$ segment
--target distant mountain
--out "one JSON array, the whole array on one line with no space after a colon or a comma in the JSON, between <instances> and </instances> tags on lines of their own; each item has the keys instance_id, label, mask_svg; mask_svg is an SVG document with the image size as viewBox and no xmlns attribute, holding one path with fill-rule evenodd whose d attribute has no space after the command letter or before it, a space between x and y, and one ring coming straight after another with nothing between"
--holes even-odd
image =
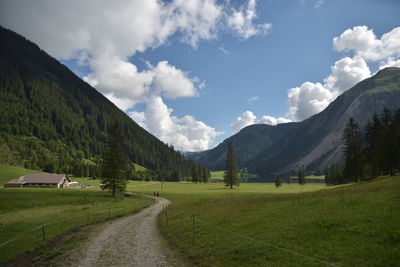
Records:
<instances>
[{"instance_id":1,"label":"distant mountain","mask_svg":"<svg viewBox=\"0 0 400 267\"><path fill-rule=\"evenodd\" d=\"M131 161L158 172L166 176L172 173L176 176L176 170L181 175L189 175L194 162L185 158L181 154L162 142L142 128L100 93L83 81L65 66L61 64L33 43L11 31L0 27L0 160L21 162L29 167L46 169L50 171L67 172L78 162L98 162L100 157L109 127L116 121L121 126L125 140L125 149Z\"/></svg>"},{"instance_id":2,"label":"distant mountain","mask_svg":"<svg viewBox=\"0 0 400 267\"><path fill-rule=\"evenodd\" d=\"M226 154L229 142L232 142L235 146L238 164L240 168L246 167L250 161L254 159L259 154L275 143L279 141L287 134L296 127L297 123L287 123L285 124L281 124L274 126L259 124L254 125L244 128L238 133L223 141L223 142L213 149L201 152L196 152L186 153L185 156L207 166L213 170L221 170L225 168Z\"/></svg>"},{"instance_id":3,"label":"distant mountain","mask_svg":"<svg viewBox=\"0 0 400 267\"><path fill-rule=\"evenodd\" d=\"M230 140L236 145L238 162L241 168L248 168L250 172L256 173L261 176L267 176L292 170L297 170L298 166L306 165L309 171L318 171L342 159L342 135L345 124L351 116L363 127L374 113L381 113L384 107L394 111L400 107L400 68L388 68L379 71L376 75L361 82L341 95L323 111L301 122L295 123L281 124L276 126L262 125L256 125L248 126L213 149L189 156L198 162L207 166L212 169L223 170L227 144Z\"/></svg>"}]
</instances>

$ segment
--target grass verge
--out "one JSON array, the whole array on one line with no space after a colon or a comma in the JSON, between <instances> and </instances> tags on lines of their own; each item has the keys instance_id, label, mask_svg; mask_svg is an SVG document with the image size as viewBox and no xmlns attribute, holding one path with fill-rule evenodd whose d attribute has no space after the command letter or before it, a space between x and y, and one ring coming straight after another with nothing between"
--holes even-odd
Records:
<instances>
[{"instance_id":1,"label":"grass verge","mask_svg":"<svg viewBox=\"0 0 400 267\"><path fill-rule=\"evenodd\" d=\"M165 214L159 217L160 232L168 241L170 245L198 266L320 266L325 265L315 259L342 266L397 266L400 260L400 176L379 179L361 184L337 187L307 184L303 188L297 185L284 185L280 188L274 188L272 184L254 185L242 184L238 189L230 190L217 185L168 184L161 194L172 201L168 214L168 221ZM193 214L195 214L194 239L193 236ZM141 192L153 190L142 187ZM322 188L331 188L326 190L313 191ZM311 259L298 254L316 258Z\"/></svg>"}]
</instances>

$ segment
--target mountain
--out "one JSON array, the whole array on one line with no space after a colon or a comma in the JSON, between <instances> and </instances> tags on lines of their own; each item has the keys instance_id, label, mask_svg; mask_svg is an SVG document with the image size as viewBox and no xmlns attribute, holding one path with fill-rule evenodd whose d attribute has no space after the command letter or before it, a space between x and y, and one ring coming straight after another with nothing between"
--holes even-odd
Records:
<instances>
[{"instance_id":1,"label":"mountain","mask_svg":"<svg viewBox=\"0 0 400 267\"><path fill-rule=\"evenodd\" d=\"M257 124L244 128L238 133L230 137L225 140L215 148L207 151L186 153L185 156L207 166L213 170L221 170L225 168L226 154L229 142L232 142L235 146L235 150L237 157L237 162L240 168L245 168L252 159L270 146L279 141L289 132L296 127L297 123L287 123L285 124L280 124L276 126Z\"/></svg>"},{"instance_id":2,"label":"mountain","mask_svg":"<svg viewBox=\"0 0 400 267\"><path fill-rule=\"evenodd\" d=\"M221 170L224 166L227 143L231 141L236 146L238 162L241 168L247 168L251 173L256 173L260 176L270 176L277 173L282 173L295 170L300 166L305 165L309 171L317 171L326 168L329 164L340 161L342 157L342 138L344 126L350 117L353 117L358 124L362 126L376 113L380 114L385 106L395 112L400 106L400 68L387 68L380 71L375 75L359 83L342 94L323 111L301 122L295 123L281 124L276 126L262 125L252 125L245 128L235 135L229 138L215 148L196 155L188 155L195 160L211 168Z\"/></svg>"},{"instance_id":3,"label":"mountain","mask_svg":"<svg viewBox=\"0 0 400 267\"><path fill-rule=\"evenodd\" d=\"M116 122L121 126L124 137L125 150L131 161L166 175L178 171L181 176L189 175L194 162L185 158L181 154L162 142L142 128L100 93L82 80L66 67L50 56L36 45L23 37L7 29L0 28L0 161L14 163L23 164L31 168L38 168L56 172L70 172L74 165L87 162L92 163L99 162L109 127Z\"/></svg>"}]
</instances>

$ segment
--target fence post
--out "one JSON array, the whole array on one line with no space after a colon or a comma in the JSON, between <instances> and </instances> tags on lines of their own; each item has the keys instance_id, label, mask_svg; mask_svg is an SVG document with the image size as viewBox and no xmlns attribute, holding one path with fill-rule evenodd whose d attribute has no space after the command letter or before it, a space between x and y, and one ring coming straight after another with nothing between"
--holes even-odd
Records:
<instances>
[{"instance_id":1,"label":"fence post","mask_svg":"<svg viewBox=\"0 0 400 267\"><path fill-rule=\"evenodd\" d=\"M168 217L168 212L167 205L165 211L167 223L167 226L169 222Z\"/></svg>"},{"instance_id":2,"label":"fence post","mask_svg":"<svg viewBox=\"0 0 400 267\"><path fill-rule=\"evenodd\" d=\"M193 217L192 224L192 240L194 246L195 243L195 215L193 211L193 214L192 219Z\"/></svg>"},{"instance_id":3,"label":"fence post","mask_svg":"<svg viewBox=\"0 0 400 267\"><path fill-rule=\"evenodd\" d=\"M44 242L45 238L45 226L43 223L42 228L42 239Z\"/></svg>"}]
</instances>

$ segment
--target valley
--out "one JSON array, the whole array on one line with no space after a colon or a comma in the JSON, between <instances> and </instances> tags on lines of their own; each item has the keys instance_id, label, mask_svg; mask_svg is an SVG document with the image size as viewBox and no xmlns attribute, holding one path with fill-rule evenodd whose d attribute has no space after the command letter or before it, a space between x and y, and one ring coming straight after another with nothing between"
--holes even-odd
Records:
<instances>
[{"instance_id":1,"label":"valley","mask_svg":"<svg viewBox=\"0 0 400 267\"><path fill-rule=\"evenodd\" d=\"M264 266L349 266L400 266L400 28L398 21L400 2L387 0L362 2L313 0L303 1L174 0L82 1L0 1L0 266L171 266L253 267Z\"/></svg>"}]
</instances>

